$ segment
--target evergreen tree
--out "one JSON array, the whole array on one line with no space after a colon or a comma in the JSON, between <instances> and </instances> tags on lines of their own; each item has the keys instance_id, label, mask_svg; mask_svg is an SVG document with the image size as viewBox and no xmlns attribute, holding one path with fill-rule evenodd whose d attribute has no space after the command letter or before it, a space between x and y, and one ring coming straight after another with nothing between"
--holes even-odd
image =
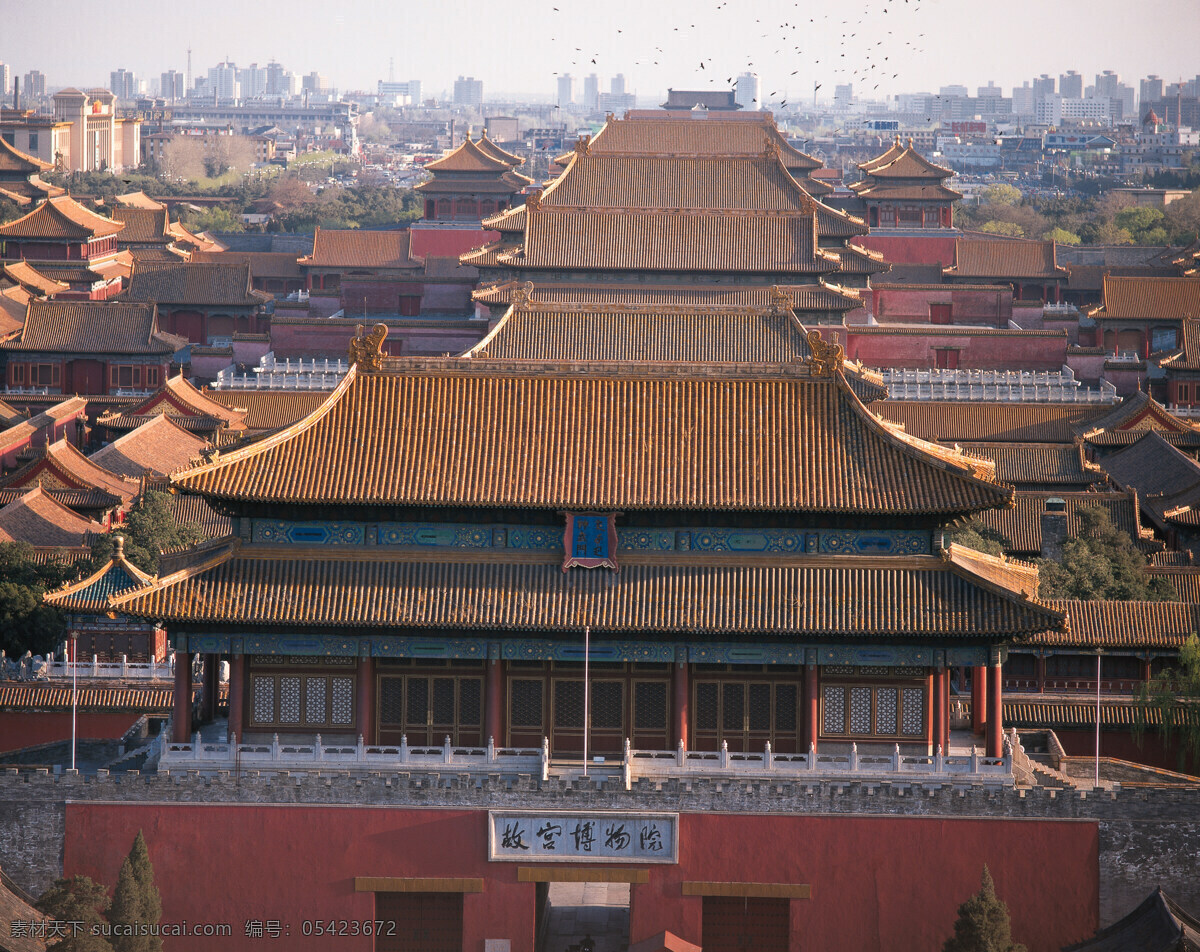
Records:
<instances>
[{"instance_id":1,"label":"evergreen tree","mask_svg":"<svg viewBox=\"0 0 1200 952\"><path fill-rule=\"evenodd\" d=\"M1134 713L1134 735L1139 744L1148 727L1155 727L1166 746L1175 741L1178 745L1178 765L1181 770L1188 769L1189 760L1193 772L1200 767L1200 638L1192 632L1181 647L1176 664L1159 672L1148 682L1143 683L1137 695Z\"/></svg>"},{"instance_id":2,"label":"evergreen tree","mask_svg":"<svg viewBox=\"0 0 1200 952\"><path fill-rule=\"evenodd\" d=\"M944 533L945 541L976 550L991 555L1002 555L1008 543L1005 537L994 529L984 524L978 519L973 518L946 529Z\"/></svg>"},{"instance_id":3,"label":"evergreen tree","mask_svg":"<svg viewBox=\"0 0 1200 952\"><path fill-rule=\"evenodd\" d=\"M1012 942L1010 920L1006 904L996 896L992 879L985 864L982 875L981 889L960 906L954 928L954 936L946 941L942 952L1026 952L1026 946Z\"/></svg>"},{"instance_id":4,"label":"evergreen tree","mask_svg":"<svg viewBox=\"0 0 1200 952\"><path fill-rule=\"evenodd\" d=\"M97 934L104 926L103 914L109 907L107 888L84 876L56 880L36 903L36 908L57 922L66 924L67 937L52 946L58 952L113 952L112 946L102 934ZM73 923L81 924L77 929Z\"/></svg>"},{"instance_id":5,"label":"evergreen tree","mask_svg":"<svg viewBox=\"0 0 1200 952\"><path fill-rule=\"evenodd\" d=\"M136 934L141 930L158 923L161 918L161 898L154 881L154 874L142 832L139 830L129 854L122 864L108 917L114 929L112 944L114 952L161 952L162 941L160 936ZM119 934L128 930L132 935Z\"/></svg>"},{"instance_id":6,"label":"evergreen tree","mask_svg":"<svg viewBox=\"0 0 1200 952\"><path fill-rule=\"evenodd\" d=\"M170 511L167 494L149 491L143 497L138 506L129 513L125 523L117 533L125 537L124 552L127 559L144 572L157 573L160 550L199 542L202 535L195 524L176 524ZM92 571L96 570L108 561L114 549L113 534L97 536L92 545Z\"/></svg>"}]
</instances>

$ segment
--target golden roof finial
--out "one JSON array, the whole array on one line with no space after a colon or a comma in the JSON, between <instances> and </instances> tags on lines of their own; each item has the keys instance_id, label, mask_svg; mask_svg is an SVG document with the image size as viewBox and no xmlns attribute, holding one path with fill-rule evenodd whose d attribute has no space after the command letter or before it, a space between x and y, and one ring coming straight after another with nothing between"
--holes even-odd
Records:
<instances>
[{"instance_id":1,"label":"golden roof finial","mask_svg":"<svg viewBox=\"0 0 1200 952\"><path fill-rule=\"evenodd\" d=\"M579 155L589 155L591 135L580 135L574 147L576 153Z\"/></svg>"},{"instance_id":2,"label":"golden roof finial","mask_svg":"<svg viewBox=\"0 0 1200 952\"><path fill-rule=\"evenodd\" d=\"M540 208L541 200L541 190L536 190L529 193L525 196L525 205L526 209L535 211Z\"/></svg>"},{"instance_id":3,"label":"golden roof finial","mask_svg":"<svg viewBox=\"0 0 1200 952\"><path fill-rule=\"evenodd\" d=\"M510 297L510 302L513 307L519 309L529 304L534 287L533 282L528 281L523 284L516 287L512 290Z\"/></svg>"},{"instance_id":4,"label":"golden roof finial","mask_svg":"<svg viewBox=\"0 0 1200 952\"><path fill-rule=\"evenodd\" d=\"M835 342L826 342L818 330L810 330L807 335L807 339L812 355L809 361L811 374L815 377L832 377L840 370L844 362L844 349L840 343Z\"/></svg>"},{"instance_id":5,"label":"golden roof finial","mask_svg":"<svg viewBox=\"0 0 1200 952\"><path fill-rule=\"evenodd\" d=\"M351 340L349 348L349 361L352 366L358 365L361 371L378 371L382 369L383 354L382 346L388 332L387 326L382 323L376 323L369 334L365 332L365 327L361 324L356 325L356 336Z\"/></svg>"},{"instance_id":6,"label":"golden roof finial","mask_svg":"<svg viewBox=\"0 0 1200 952\"><path fill-rule=\"evenodd\" d=\"M910 149L914 148L913 147L913 140L912 136L909 136L907 140L907 147Z\"/></svg>"},{"instance_id":7,"label":"golden roof finial","mask_svg":"<svg viewBox=\"0 0 1200 952\"><path fill-rule=\"evenodd\" d=\"M770 296L770 306L772 314L778 316L788 311L791 311L793 307L793 302L789 294L781 290L778 285L772 285L769 290Z\"/></svg>"}]
</instances>

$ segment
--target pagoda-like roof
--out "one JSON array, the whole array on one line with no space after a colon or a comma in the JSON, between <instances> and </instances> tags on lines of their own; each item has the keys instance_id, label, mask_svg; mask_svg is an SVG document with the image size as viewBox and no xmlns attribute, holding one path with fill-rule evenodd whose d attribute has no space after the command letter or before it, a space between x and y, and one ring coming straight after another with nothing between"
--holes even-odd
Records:
<instances>
[{"instance_id":1,"label":"pagoda-like roof","mask_svg":"<svg viewBox=\"0 0 1200 952\"><path fill-rule=\"evenodd\" d=\"M125 558L122 535L114 535L114 553L105 565L88 577L67 585L44 596L45 602L63 611L81 613L107 613L110 599L151 583L151 576L139 569Z\"/></svg>"},{"instance_id":2,"label":"pagoda-like roof","mask_svg":"<svg viewBox=\"0 0 1200 952\"><path fill-rule=\"evenodd\" d=\"M0 344L0 350L29 352L103 354L173 354L187 344L187 340L158 330L157 309L155 305L127 302L56 301L30 301L25 323L19 335Z\"/></svg>"},{"instance_id":3,"label":"pagoda-like roof","mask_svg":"<svg viewBox=\"0 0 1200 952\"><path fill-rule=\"evenodd\" d=\"M109 425L106 421L107 417L134 418L148 418L152 415L165 413L174 418L201 418L215 426L225 425L232 429L243 429L242 420L246 415L245 411L233 409L213 399L186 380L181 373L167 380L163 386L137 404L100 417L97 422L101 425Z\"/></svg>"},{"instance_id":4,"label":"pagoda-like roof","mask_svg":"<svg viewBox=\"0 0 1200 952\"><path fill-rule=\"evenodd\" d=\"M355 229L336 230L317 227L315 234L312 254L299 259L300 265L312 267L416 269L422 267L423 261L410 255L410 232L406 230L374 231Z\"/></svg>"},{"instance_id":5,"label":"pagoda-like roof","mask_svg":"<svg viewBox=\"0 0 1200 952\"><path fill-rule=\"evenodd\" d=\"M1012 279L1064 279L1068 277L1067 270L1057 264L1055 241L957 238L955 242L955 263L944 270L944 274L953 277Z\"/></svg>"},{"instance_id":6,"label":"pagoda-like roof","mask_svg":"<svg viewBox=\"0 0 1200 952\"><path fill-rule=\"evenodd\" d=\"M1119 921L1097 932L1093 938L1065 947L1063 952L1183 952L1200 952L1200 919L1184 910L1180 905L1165 895L1160 888L1156 888L1139 906Z\"/></svg>"},{"instance_id":7,"label":"pagoda-like roof","mask_svg":"<svg viewBox=\"0 0 1200 952\"><path fill-rule=\"evenodd\" d=\"M45 297L53 297L59 293L70 290L69 284L50 278L23 259L4 263L0 267L4 276L15 282L21 287L34 294Z\"/></svg>"},{"instance_id":8,"label":"pagoda-like roof","mask_svg":"<svg viewBox=\"0 0 1200 952\"><path fill-rule=\"evenodd\" d=\"M913 148L911 138L906 146L901 144L901 136L897 135L894 143L886 152L867 162L859 164L858 168L870 179L890 178L901 179L928 179L940 181L955 174L953 170L933 164Z\"/></svg>"},{"instance_id":9,"label":"pagoda-like roof","mask_svg":"<svg viewBox=\"0 0 1200 952\"><path fill-rule=\"evenodd\" d=\"M40 485L47 489L98 489L117 497L118 502L129 503L137 493L140 485L134 480L127 480L87 457L66 438L44 446L36 457L0 481L2 488L28 488Z\"/></svg>"},{"instance_id":10,"label":"pagoda-like roof","mask_svg":"<svg viewBox=\"0 0 1200 952\"><path fill-rule=\"evenodd\" d=\"M131 273L127 297L131 301L152 302L160 304L189 304L213 306L246 307L259 306L272 299L272 295L253 289L249 263L243 261L194 263L181 261L171 262L148 262L138 261Z\"/></svg>"},{"instance_id":11,"label":"pagoda-like roof","mask_svg":"<svg viewBox=\"0 0 1200 952\"><path fill-rule=\"evenodd\" d=\"M145 423L92 454L90 458L94 463L114 473L136 478L147 474L165 476L190 466L209 445L207 441L196 436L176 424L164 413L149 418Z\"/></svg>"},{"instance_id":12,"label":"pagoda-like roof","mask_svg":"<svg viewBox=\"0 0 1200 952\"><path fill-rule=\"evenodd\" d=\"M34 156L19 150L5 139L0 138L0 178L6 178L12 176L26 176L53 170L53 163L46 162Z\"/></svg>"},{"instance_id":13,"label":"pagoda-like roof","mask_svg":"<svg viewBox=\"0 0 1200 952\"><path fill-rule=\"evenodd\" d=\"M981 639L1027 634L1063 626L1063 616L1036 601L1036 570L953 546L943 557L782 556L752 562L741 556L696 558L674 553L623 555L620 574L561 570L561 553L457 553L444 558L413 551L384 551L375 547L281 551L278 546L242 547L234 540L205 560L109 600L110 610L159 621L351 628L379 626L468 630L574 631L586 624L595 632L655 631L713 635L735 633L783 637L875 638L882 636Z\"/></svg>"},{"instance_id":14,"label":"pagoda-like roof","mask_svg":"<svg viewBox=\"0 0 1200 952\"><path fill-rule=\"evenodd\" d=\"M862 199L905 201L926 201L953 202L962 198L962 194L939 183L913 185L907 184L892 184L888 180L874 181L868 179L851 185L850 188Z\"/></svg>"},{"instance_id":15,"label":"pagoda-like roof","mask_svg":"<svg viewBox=\"0 0 1200 952\"><path fill-rule=\"evenodd\" d=\"M489 173L499 174L511 170L513 163L492 155L468 136L460 146L441 158L425 165L425 169L433 173L452 172Z\"/></svg>"},{"instance_id":16,"label":"pagoda-like roof","mask_svg":"<svg viewBox=\"0 0 1200 952\"><path fill-rule=\"evenodd\" d=\"M101 216L89 210L68 195L49 198L23 217L0 226L0 237L12 239L37 240L87 240L116 234L124 228L123 223Z\"/></svg>"},{"instance_id":17,"label":"pagoda-like roof","mask_svg":"<svg viewBox=\"0 0 1200 952\"><path fill-rule=\"evenodd\" d=\"M1200 446L1200 427L1173 414L1148 393L1140 390L1123 399L1103 413L1088 420L1075 429L1080 438L1094 445L1125 445L1137 441L1149 431L1154 431L1171 443L1178 446Z\"/></svg>"},{"instance_id":18,"label":"pagoda-like roof","mask_svg":"<svg viewBox=\"0 0 1200 952\"><path fill-rule=\"evenodd\" d=\"M113 200L117 206L128 208L155 209L166 209L164 204L148 196L141 190L115 196Z\"/></svg>"},{"instance_id":19,"label":"pagoda-like roof","mask_svg":"<svg viewBox=\"0 0 1200 952\"><path fill-rule=\"evenodd\" d=\"M165 206L154 208L138 206L118 206L111 209L114 220L124 223L125 227L122 231L119 240L122 245L138 243L167 244L171 242L173 236L169 233L169 215Z\"/></svg>"},{"instance_id":20,"label":"pagoda-like roof","mask_svg":"<svg viewBox=\"0 0 1200 952\"><path fill-rule=\"evenodd\" d=\"M1021 443L975 442L958 444L958 448L971 457L990 459L995 463L997 479L1011 484L1032 483L1069 486L1085 486L1104 480L1105 476L1099 465L1086 461L1082 441L1069 443Z\"/></svg>"},{"instance_id":21,"label":"pagoda-like roof","mask_svg":"<svg viewBox=\"0 0 1200 952\"><path fill-rule=\"evenodd\" d=\"M1200 278L1184 277L1138 277L1105 275L1103 281L1103 304L1089 312L1091 317L1103 320L1130 320L1185 321L1189 318L1200 319Z\"/></svg>"},{"instance_id":22,"label":"pagoda-like roof","mask_svg":"<svg viewBox=\"0 0 1200 952\"><path fill-rule=\"evenodd\" d=\"M485 131L475 145L482 151L489 156L504 163L512 168L526 164L526 159L502 148L489 138Z\"/></svg>"},{"instance_id":23,"label":"pagoda-like roof","mask_svg":"<svg viewBox=\"0 0 1200 952\"><path fill-rule=\"evenodd\" d=\"M716 364L682 365L666 376L660 363L549 364L462 359L388 361L389 372L361 373L354 367L325 403L305 420L172 479L172 485L217 499L306 504L511 506L541 508L781 510L857 513L962 513L1009 503L1013 490L992 480L993 466L899 434L865 410L838 368L828 376L812 376L804 362L758 374Z\"/></svg>"},{"instance_id":24,"label":"pagoda-like roof","mask_svg":"<svg viewBox=\"0 0 1200 952\"><path fill-rule=\"evenodd\" d=\"M0 542L21 541L35 546L74 547L86 545L94 534L103 534L104 528L98 523L84 518L53 498L47 490L37 486L0 510Z\"/></svg>"}]
</instances>

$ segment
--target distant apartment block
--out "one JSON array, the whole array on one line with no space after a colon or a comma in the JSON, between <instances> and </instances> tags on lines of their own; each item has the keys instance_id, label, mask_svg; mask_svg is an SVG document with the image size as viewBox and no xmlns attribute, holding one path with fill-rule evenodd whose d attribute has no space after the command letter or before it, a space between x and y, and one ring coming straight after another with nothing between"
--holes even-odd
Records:
<instances>
[{"instance_id":1,"label":"distant apartment block","mask_svg":"<svg viewBox=\"0 0 1200 952\"><path fill-rule=\"evenodd\" d=\"M483 102L483 84L481 80L477 80L472 77L465 77L459 76L453 86L453 104L458 105L479 107Z\"/></svg>"},{"instance_id":2,"label":"distant apartment block","mask_svg":"<svg viewBox=\"0 0 1200 952\"><path fill-rule=\"evenodd\" d=\"M410 105L419 105L421 101L421 81L414 79L402 82L379 80L377 86L377 97L381 104L397 106Z\"/></svg>"},{"instance_id":3,"label":"distant apartment block","mask_svg":"<svg viewBox=\"0 0 1200 952\"><path fill-rule=\"evenodd\" d=\"M137 76L131 71L121 68L110 73L110 80L109 89L118 100L131 101L137 98L139 91Z\"/></svg>"}]
</instances>

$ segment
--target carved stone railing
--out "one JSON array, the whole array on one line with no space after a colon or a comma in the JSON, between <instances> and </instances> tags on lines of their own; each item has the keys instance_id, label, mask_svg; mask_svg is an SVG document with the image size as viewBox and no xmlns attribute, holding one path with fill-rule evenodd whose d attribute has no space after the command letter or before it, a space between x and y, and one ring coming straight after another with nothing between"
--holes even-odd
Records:
<instances>
[{"instance_id":1,"label":"carved stone railing","mask_svg":"<svg viewBox=\"0 0 1200 952\"><path fill-rule=\"evenodd\" d=\"M70 680L73 674L80 679L147 680L170 681L174 675L173 656L162 662L129 662L123 654L121 662L99 662L95 655L90 661L80 661L76 663L61 661L50 662L44 665L47 680Z\"/></svg>"}]
</instances>

